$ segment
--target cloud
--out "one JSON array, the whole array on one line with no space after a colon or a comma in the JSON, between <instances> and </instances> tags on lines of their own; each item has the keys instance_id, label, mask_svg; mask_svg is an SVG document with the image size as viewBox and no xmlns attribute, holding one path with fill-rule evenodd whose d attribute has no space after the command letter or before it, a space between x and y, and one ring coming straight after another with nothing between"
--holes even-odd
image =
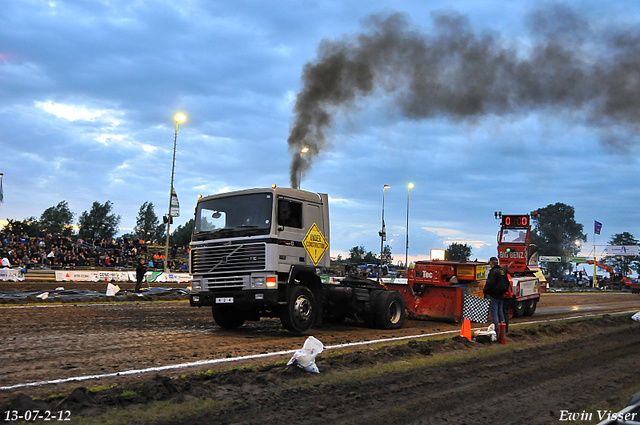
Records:
<instances>
[{"instance_id":1,"label":"cloud","mask_svg":"<svg viewBox=\"0 0 640 425\"><path fill-rule=\"evenodd\" d=\"M36 107L59 118L63 118L72 121L100 121L114 126L118 126L122 122L115 117L123 115L122 112L111 110L90 109L83 105L74 105L58 103L49 100L44 102L38 101L35 102Z\"/></svg>"}]
</instances>

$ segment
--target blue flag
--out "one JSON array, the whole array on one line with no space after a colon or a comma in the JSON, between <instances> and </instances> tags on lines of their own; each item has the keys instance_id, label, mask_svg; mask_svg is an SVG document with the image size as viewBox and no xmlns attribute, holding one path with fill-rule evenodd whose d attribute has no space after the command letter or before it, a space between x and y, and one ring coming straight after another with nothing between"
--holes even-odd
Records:
<instances>
[{"instance_id":1,"label":"blue flag","mask_svg":"<svg viewBox=\"0 0 640 425\"><path fill-rule=\"evenodd\" d=\"M594 220L594 232L595 234L600 235L601 227L602 229L602 223L599 222Z\"/></svg>"}]
</instances>

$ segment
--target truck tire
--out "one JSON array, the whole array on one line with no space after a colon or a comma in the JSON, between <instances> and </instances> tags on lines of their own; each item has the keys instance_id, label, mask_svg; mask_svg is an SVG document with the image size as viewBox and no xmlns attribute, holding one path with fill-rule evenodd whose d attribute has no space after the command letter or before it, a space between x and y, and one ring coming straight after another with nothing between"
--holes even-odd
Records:
<instances>
[{"instance_id":1,"label":"truck tire","mask_svg":"<svg viewBox=\"0 0 640 425\"><path fill-rule=\"evenodd\" d=\"M377 328L376 313L376 301L379 297L381 295L387 291L385 290L380 290L376 289L370 291L369 296L369 307L368 312L361 316L367 326L371 328Z\"/></svg>"},{"instance_id":2,"label":"truck tire","mask_svg":"<svg viewBox=\"0 0 640 425\"><path fill-rule=\"evenodd\" d=\"M534 313L536 309L537 304L537 300L535 299L531 299L526 302L526 304L524 312L524 316L532 316Z\"/></svg>"},{"instance_id":3,"label":"truck tire","mask_svg":"<svg viewBox=\"0 0 640 425\"><path fill-rule=\"evenodd\" d=\"M314 296L310 289L304 286L293 286L289 293L286 305L281 307L280 314L280 319L285 329L297 333L306 331L314 324L317 311L317 304Z\"/></svg>"},{"instance_id":4,"label":"truck tire","mask_svg":"<svg viewBox=\"0 0 640 425\"><path fill-rule=\"evenodd\" d=\"M513 317L518 318L523 316L525 310L525 306L526 302L524 301L515 301L514 299L513 304Z\"/></svg>"},{"instance_id":5,"label":"truck tire","mask_svg":"<svg viewBox=\"0 0 640 425\"><path fill-rule=\"evenodd\" d=\"M375 323L378 328L388 330L401 328L406 317L405 305L402 297L397 291L389 290L388 291L384 291L378 295L374 302L374 318Z\"/></svg>"},{"instance_id":6,"label":"truck tire","mask_svg":"<svg viewBox=\"0 0 640 425\"><path fill-rule=\"evenodd\" d=\"M217 325L224 329L234 329L242 326L246 319L246 314L233 305L227 304L212 304L212 310L213 318Z\"/></svg>"}]
</instances>

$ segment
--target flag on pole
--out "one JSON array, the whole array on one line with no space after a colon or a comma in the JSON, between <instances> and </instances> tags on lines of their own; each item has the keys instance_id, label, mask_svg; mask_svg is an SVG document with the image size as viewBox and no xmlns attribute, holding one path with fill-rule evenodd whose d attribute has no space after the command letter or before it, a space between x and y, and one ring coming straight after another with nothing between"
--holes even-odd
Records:
<instances>
[{"instance_id":1,"label":"flag on pole","mask_svg":"<svg viewBox=\"0 0 640 425\"><path fill-rule=\"evenodd\" d=\"M3 175L4 174L0 173L0 203L3 203L3 194L2 179Z\"/></svg>"},{"instance_id":2,"label":"flag on pole","mask_svg":"<svg viewBox=\"0 0 640 425\"><path fill-rule=\"evenodd\" d=\"M178 198L178 197L176 192L174 188L172 191L170 214L171 217L179 217L180 215L180 210Z\"/></svg>"},{"instance_id":3,"label":"flag on pole","mask_svg":"<svg viewBox=\"0 0 640 425\"><path fill-rule=\"evenodd\" d=\"M595 234L600 235L601 227L602 229L602 223L599 222L594 220L594 232Z\"/></svg>"}]
</instances>

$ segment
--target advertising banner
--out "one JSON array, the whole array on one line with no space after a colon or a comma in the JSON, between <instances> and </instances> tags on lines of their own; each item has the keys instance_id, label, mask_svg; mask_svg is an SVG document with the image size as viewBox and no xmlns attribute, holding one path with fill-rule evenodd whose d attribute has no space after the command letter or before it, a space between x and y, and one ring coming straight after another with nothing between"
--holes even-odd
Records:
<instances>
[{"instance_id":1,"label":"advertising banner","mask_svg":"<svg viewBox=\"0 0 640 425\"><path fill-rule=\"evenodd\" d=\"M56 281L81 282L136 282L136 271L55 271ZM187 273L173 273L153 272L147 272L145 275L145 281L152 282L176 282L181 283L190 282L193 278ZM0 269L0 272L7 269ZM0 273L0 280L2 276ZM19 280L24 280L24 276L23 278Z\"/></svg>"},{"instance_id":2,"label":"advertising banner","mask_svg":"<svg viewBox=\"0 0 640 425\"><path fill-rule=\"evenodd\" d=\"M170 282L183 283L190 282L193 278L187 273L174 273L166 272L168 273L160 272L151 272L151 275L146 277L149 282Z\"/></svg>"},{"instance_id":3,"label":"advertising banner","mask_svg":"<svg viewBox=\"0 0 640 425\"><path fill-rule=\"evenodd\" d=\"M607 246L606 249L607 255L616 256L636 256L640 255L640 249L636 244L631 246Z\"/></svg>"},{"instance_id":4,"label":"advertising banner","mask_svg":"<svg viewBox=\"0 0 640 425\"><path fill-rule=\"evenodd\" d=\"M559 256L540 256L539 259L540 262L561 262L561 257Z\"/></svg>"},{"instance_id":5,"label":"advertising banner","mask_svg":"<svg viewBox=\"0 0 640 425\"><path fill-rule=\"evenodd\" d=\"M180 215L180 208L177 193L174 188L172 191L171 204L170 213L171 217L179 217Z\"/></svg>"},{"instance_id":6,"label":"advertising banner","mask_svg":"<svg viewBox=\"0 0 640 425\"><path fill-rule=\"evenodd\" d=\"M83 282L98 282L98 277L95 272L85 271L55 271L56 281Z\"/></svg>"},{"instance_id":7,"label":"advertising banner","mask_svg":"<svg viewBox=\"0 0 640 425\"><path fill-rule=\"evenodd\" d=\"M20 281L24 281L24 275L20 269L0 268L0 280L5 281L9 280L15 282Z\"/></svg>"}]
</instances>

